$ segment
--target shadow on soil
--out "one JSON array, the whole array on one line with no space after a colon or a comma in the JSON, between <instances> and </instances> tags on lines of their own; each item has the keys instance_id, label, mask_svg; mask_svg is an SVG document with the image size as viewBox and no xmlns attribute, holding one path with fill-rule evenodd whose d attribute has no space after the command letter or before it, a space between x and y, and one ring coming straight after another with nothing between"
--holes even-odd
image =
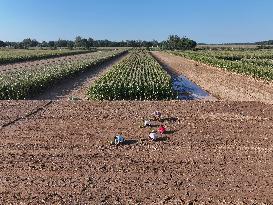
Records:
<instances>
[{"instance_id":1,"label":"shadow on soil","mask_svg":"<svg viewBox=\"0 0 273 205\"><path fill-rule=\"evenodd\" d=\"M165 121L173 123L177 121L179 119L176 117L166 117L168 118L164 118L160 121L163 122Z\"/></svg>"},{"instance_id":2,"label":"shadow on soil","mask_svg":"<svg viewBox=\"0 0 273 205\"><path fill-rule=\"evenodd\" d=\"M174 130L169 130L171 131L165 131L164 135L165 134L168 135L173 134L177 131Z\"/></svg>"},{"instance_id":3,"label":"shadow on soil","mask_svg":"<svg viewBox=\"0 0 273 205\"><path fill-rule=\"evenodd\" d=\"M131 145L139 143L138 142L138 140L127 140L122 144L127 145Z\"/></svg>"}]
</instances>

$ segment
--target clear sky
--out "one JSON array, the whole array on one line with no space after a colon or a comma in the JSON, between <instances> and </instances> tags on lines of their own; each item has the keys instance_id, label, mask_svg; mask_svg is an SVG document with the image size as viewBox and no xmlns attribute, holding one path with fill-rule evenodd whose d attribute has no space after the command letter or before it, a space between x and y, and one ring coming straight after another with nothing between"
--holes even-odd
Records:
<instances>
[{"instance_id":1,"label":"clear sky","mask_svg":"<svg viewBox=\"0 0 273 205\"><path fill-rule=\"evenodd\" d=\"M140 40L165 40L169 34L175 34L188 37L199 42L212 43L235 42L252 42L273 39L273 0L0 0L0 40L9 41L20 41L28 37L40 40L74 39L78 35L85 37L92 37L96 39L123 40L131 39Z\"/></svg>"}]
</instances>

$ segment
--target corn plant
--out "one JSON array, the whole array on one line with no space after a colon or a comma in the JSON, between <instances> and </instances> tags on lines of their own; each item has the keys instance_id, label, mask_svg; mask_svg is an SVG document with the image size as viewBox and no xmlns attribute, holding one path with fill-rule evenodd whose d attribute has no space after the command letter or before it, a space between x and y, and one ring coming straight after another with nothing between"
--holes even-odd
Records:
<instances>
[{"instance_id":1,"label":"corn plant","mask_svg":"<svg viewBox=\"0 0 273 205\"><path fill-rule=\"evenodd\" d=\"M13 63L31 60L36 60L48 58L65 56L72 55L82 54L90 52L91 51L77 50L23 50L10 49L6 50L0 50L0 64Z\"/></svg>"},{"instance_id":2,"label":"corn plant","mask_svg":"<svg viewBox=\"0 0 273 205\"><path fill-rule=\"evenodd\" d=\"M113 67L110 71L100 78L90 87L88 94L90 99L101 100L155 100L170 99L173 97L172 84L171 77L167 73L151 55L147 51L143 50L133 50L125 59L118 64Z\"/></svg>"},{"instance_id":3,"label":"corn plant","mask_svg":"<svg viewBox=\"0 0 273 205\"><path fill-rule=\"evenodd\" d=\"M99 52L88 54L88 58L65 62L61 64L43 66L41 67L35 67L4 73L0 75L0 100L7 100L14 99L12 100L24 99L28 97L36 94L60 80L67 78L77 73L96 66L115 57L115 56L120 55L126 51L110 51L108 52Z\"/></svg>"},{"instance_id":4,"label":"corn plant","mask_svg":"<svg viewBox=\"0 0 273 205\"><path fill-rule=\"evenodd\" d=\"M273 51L271 50L260 51L259 49L254 51L195 51L175 52L171 52L171 53L203 63L210 65L219 67L228 70L238 73L249 75L256 78L260 78L266 80L273 80Z\"/></svg>"}]
</instances>

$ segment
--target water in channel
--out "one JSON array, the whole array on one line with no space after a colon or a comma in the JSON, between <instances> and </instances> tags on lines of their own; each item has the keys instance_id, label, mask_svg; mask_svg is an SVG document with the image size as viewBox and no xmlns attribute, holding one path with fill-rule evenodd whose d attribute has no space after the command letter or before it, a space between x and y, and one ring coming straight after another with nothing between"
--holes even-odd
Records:
<instances>
[{"instance_id":1,"label":"water in channel","mask_svg":"<svg viewBox=\"0 0 273 205\"><path fill-rule=\"evenodd\" d=\"M182 75L179 76L177 76L173 77L172 81L173 83L173 87L174 91L178 93L178 94L177 98L180 100L215 100L217 99L204 90L199 86L191 81L189 79Z\"/></svg>"}]
</instances>

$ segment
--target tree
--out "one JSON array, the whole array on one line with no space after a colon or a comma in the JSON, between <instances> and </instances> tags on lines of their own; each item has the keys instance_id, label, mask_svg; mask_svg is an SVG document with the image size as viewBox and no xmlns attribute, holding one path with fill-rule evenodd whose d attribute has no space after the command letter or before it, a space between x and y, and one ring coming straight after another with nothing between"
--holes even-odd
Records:
<instances>
[{"instance_id":1,"label":"tree","mask_svg":"<svg viewBox=\"0 0 273 205\"><path fill-rule=\"evenodd\" d=\"M75 47L82 47L82 38L79 36L77 36L74 43L75 45Z\"/></svg>"},{"instance_id":2,"label":"tree","mask_svg":"<svg viewBox=\"0 0 273 205\"><path fill-rule=\"evenodd\" d=\"M39 44L39 42L35 39L34 38L31 42L31 47L37 47Z\"/></svg>"},{"instance_id":3,"label":"tree","mask_svg":"<svg viewBox=\"0 0 273 205\"><path fill-rule=\"evenodd\" d=\"M7 46L5 42L1 41L0 42L0 47L4 47Z\"/></svg>"},{"instance_id":4,"label":"tree","mask_svg":"<svg viewBox=\"0 0 273 205\"><path fill-rule=\"evenodd\" d=\"M22 44L24 48L28 48L31 47L31 42L32 42L30 38L26 39L25 38L22 42Z\"/></svg>"},{"instance_id":5,"label":"tree","mask_svg":"<svg viewBox=\"0 0 273 205\"><path fill-rule=\"evenodd\" d=\"M74 46L74 42L72 41L68 41L67 43L67 47L72 50Z\"/></svg>"},{"instance_id":6,"label":"tree","mask_svg":"<svg viewBox=\"0 0 273 205\"><path fill-rule=\"evenodd\" d=\"M60 39L56 42L55 43L56 47L68 47L68 43L67 40L62 40Z\"/></svg>"},{"instance_id":7,"label":"tree","mask_svg":"<svg viewBox=\"0 0 273 205\"><path fill-rule=\"evenodd\" d=\"M33 40L29 38L25 39L22 41L22 46L25 48L34 47L38 46L39 42L37 40L33 39Z\"/></svg>"},{"instance_id":8,"label":"tree","mask_svg":"<svg viewBox=\"0 0 273 205\"><path fill-rule=\"evenodd\" d=\"M273 40L270 40L266 41L257 42L254 44L261 45L273 45Z\"/></svg>"},{"instance_id":9,"label":"tree","mask_svg":"<svg viewBox=\"0 0 273 205\"><path fill-rule=\"evenodd\" d=\"M56 48L55 42L53 41L49 41L48 44L49 47L52 48Z\"/></svg>"},{"instance_id":10,"label":"tree","mask_svg":"<svg viewBox=\"0 0 273 205\"><path fill-rule=\"evenodd\" d=\"M40 43L40 47L49 47L48 43L46 41L42 41L44 42Z\"/></svg>"},{"instance_id":11,"label":"tree","mask_svg":"<svg viewBox=\"0 0 273 205\"><path fill-rule=\"evenodd\" d=\"M196 47L197 45L198 44L194 41L188 38L184 37L180 38L179 36L175 35L170 35L167 41L163 42L162 41L162 46L164 49L175 50L183 50L192 49Z\"/></svg>"},{"instance_id":12,"label":"tree","mask_svg":"<svg viewBox=\"0 0 273 205\"><path fill-rule=\"evenodd\" d=\"M83 38L81 41L81 46L79 46L86 49L90 49L88 48L90 47L87 39Z\"/></svg>"},{"instance_id":13,"label":"tree","mask_svg":"<svg viewBox=\"0 0 273 205\"><path fill-rule=\"evenodd\" d=\"M89 47L94 47L95 43L94 44L94 39L92 38L88 38L88 41Z\"/></svg>"}]
</instances>

